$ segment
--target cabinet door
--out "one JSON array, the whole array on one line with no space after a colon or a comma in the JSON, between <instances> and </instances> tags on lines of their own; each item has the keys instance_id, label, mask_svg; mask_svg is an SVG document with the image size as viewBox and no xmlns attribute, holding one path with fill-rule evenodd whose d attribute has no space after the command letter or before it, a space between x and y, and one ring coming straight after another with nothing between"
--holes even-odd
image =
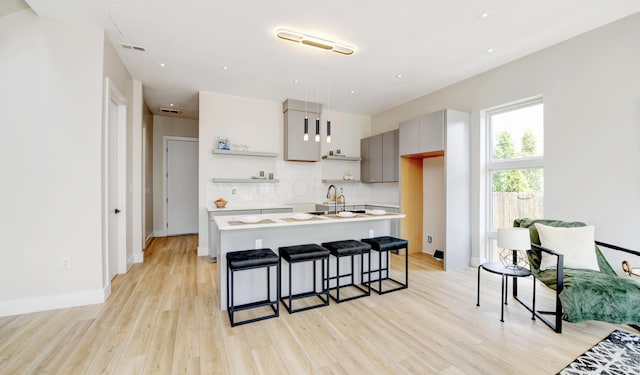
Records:
<instances>
[{"instance_id":1,"label":"cabinet door","mask_svg":"<svg viewBox=\"0 0 640 375\"><path fill-rule=\"evenodd\" d=\"M367 183L371 182L370 179L370 138L361 139L360 144L361 156L360 171L361 181Z\"/></svg>"},{"instance_id":2,"label":"cabinet door","mask_svg":"<svg viewBox=\"0 0 640 375\"><path fill-rule=\"evenodd\" d=\"M370 156L370 176L370 182L383 182L383 134L379 134L371 137L370 138L369 152Z\"/></svg>"},{"instance_id":3,"label":"cabinet door","mask_svg":"<svg viewBox=\"0 0 640 375\"><path fill-rule=\"evenodd\" d=\"M420 153L444 150L444 131L445 111L439 111L421 117L419 118L420 128L419 136L420 142Z\"/></svg>"},{"instance_id":4,"label":"cabinet door","mask_svg":"<svg viewBox=\"0 0 640 375\"><path fill-rule=\"evenodd\" d=\"M420 147L420 136L419 132L420 128L420 118L410 120L406 121L400 123L399 128L399 155L402 156L407 155L416 154L421 152Z\"/></svg>"},{"instance_id":5,"label":"cabinet door","mask_svg":"<svg viewBox=\"0 0 640 375\"><path fill-rule=\"evenodd\" d=\"M309 140L304 142L304 124L305 112L293 110L289 110L284 113L284 160L295 161L319 161L321 157L320 142L315 142L315 126L316 114L310 112L306 114L309 116L308 123Z\"/></svg>"},{"instance_id":6,"label":"cabinet door","mask_svg":"<svg viewBox=\"0 0 640 375\"><path fill-rule=\"evenodd\" d=\"M382 134L382 182L396 182L399 180L398 167L399 162L398 149L398 130L387 132Z\"/></svg>"}]
</instances>

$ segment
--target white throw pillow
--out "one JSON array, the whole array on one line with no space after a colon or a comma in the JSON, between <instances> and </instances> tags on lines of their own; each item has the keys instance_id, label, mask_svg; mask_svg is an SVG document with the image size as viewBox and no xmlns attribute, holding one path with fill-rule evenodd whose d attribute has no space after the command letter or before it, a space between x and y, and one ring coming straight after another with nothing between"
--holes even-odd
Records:
<instances>
[{"instance_id":1,"label":"white throw pillow","mask_svg":"<svg viewBox=\"0 0 640 375\"><path fill-rule=\"evenodd\" d=\"M540 240L542 246L560 253L564 255L564 268L600 270L598 265L597 256L595 251L594 226L573 227L569 228L548 226L537 223L536 224ZM545 270L556 266L557 257L543 252L541 261L540 270Z\"/></svg>"}]
</instances>

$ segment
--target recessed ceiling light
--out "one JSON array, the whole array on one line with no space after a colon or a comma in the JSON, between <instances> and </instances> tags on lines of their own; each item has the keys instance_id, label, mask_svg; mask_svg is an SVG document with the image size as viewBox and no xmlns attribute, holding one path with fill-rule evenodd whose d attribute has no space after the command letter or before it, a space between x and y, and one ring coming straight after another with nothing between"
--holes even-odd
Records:
<instances>
[{"instance_id":1,"label":"recessed ceiling light","mask_svg":"<svg viewBox=\"0 0 640 375\"><path fill-rule=\"evenodd\" d=\"M476 18L479 20L484 20L489 17L489 16L491 12L487 10L484 10L484 11L477 15Z\"/></svg>"},{"instance_id":2,"label":"recessed ceiling light","mask_svg":"<svg viewBox=\"0 0 640 375\"><path fill-rule=\"evenodd\" d=\"M488 49L487 50L488 53L493 53L495 50L495 48L490 48Z\"/></svg>"},{"instance_id":3,"label":"recessed ceiling light","mask_svg":"<svg viewBox=\"0 0 640 375\"><path fill-rule=\"evenodd\" d=\"M277 37L286 40L319 48L322 49L327 50L346 55L350 55L355 52L355 48L341 43L319 38L286 29L280 29L276 31Z\"/></svg>"},{"instance_id":4,"label":"recessed ceiling light","mask_svg":"<svg viewBox=\"0 0 640 375\"><path fill-rule=\"evenodd\" d=\"M159 63L160 67L165 67L165 63L160 63L160 65Z\"/></svg>"},{"instance_id":5,"label":"recessed ceiling light","mask_svg":"<svg viewBox=\"0 0 640 375\"><path fill-rule=\"evenodd\" d=\"M171 103L168 105L172 107L175 105L172 103Z\"/></svg>"},{"instance_id":6,"label":"recessed ceiling light","mask_svg":"<svg viewBox=\"0 0 640 375\"><path fill-rule=\"evenodd\" d=\"M356 90L351 90L350 93L352 94L356 94Z\"/></svg>"},{"instance_id":7,"label":"recessed ceiling light","mask_svg":"<svg viewBox=\"0 0 640 375\"><path fill-rule=\"evenodd\" d=\"M296 79L292 82L294 82L294 84L299 84L300 82L300 81Z\"/></svg>"},{"instance_id":8,"label":"recessed ceiling light","mask_svg":"<svg viewBox=\"0 0 640 375\"><path fill-rule=\"evenodd\" d=\"M229 67L227 66L223 66L222 69L225 70L229 70Z\"/></svg>"},{"instance_id":9,"label":"recessed ceiling light","mask_svg":"<svg viewBox=\"0 0 640 375\"><path fill-rule=\"evenodd\" d=\"M399 79L403 78L403 74L398 74L395 76L398 80Z\"/></svg>"}]
</instances>

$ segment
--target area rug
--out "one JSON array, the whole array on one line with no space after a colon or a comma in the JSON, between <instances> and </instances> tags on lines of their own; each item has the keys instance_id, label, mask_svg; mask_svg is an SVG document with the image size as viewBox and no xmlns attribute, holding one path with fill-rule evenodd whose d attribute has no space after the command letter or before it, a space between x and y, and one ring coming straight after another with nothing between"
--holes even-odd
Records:
<instances>
[{"instance_id":1,"label":"area rug","mask_svg":"<svg viewBox=\"0 0 640 375\"><path fill-rule=\"evenodd\" d=\"M601 374L611 375L628 374L640 374L640 336L635 335L621 330L615 330L607 337L576 359L561 371L557 374L566 375Z\"/></svg>"}]
</instances>

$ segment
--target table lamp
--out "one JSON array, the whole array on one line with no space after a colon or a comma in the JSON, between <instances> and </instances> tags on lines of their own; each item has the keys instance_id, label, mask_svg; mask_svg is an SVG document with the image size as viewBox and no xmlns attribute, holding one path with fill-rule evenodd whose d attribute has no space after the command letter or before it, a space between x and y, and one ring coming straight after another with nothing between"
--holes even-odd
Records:
<instances>
[{"instance_id":1,"label":"table lamp","mask_svg":"<svg viewBox=\"0 0 640 375\"><path fill-rule=\"evenodd\" d=\"M526 256L522 251L531 249L529 229L523 228L510 227L508 228L498 228L497 235L497 246L503 249L500 254L500 260L506 267L514 270L527 268L528 262Z\"/></svg>"}]
</instances>

